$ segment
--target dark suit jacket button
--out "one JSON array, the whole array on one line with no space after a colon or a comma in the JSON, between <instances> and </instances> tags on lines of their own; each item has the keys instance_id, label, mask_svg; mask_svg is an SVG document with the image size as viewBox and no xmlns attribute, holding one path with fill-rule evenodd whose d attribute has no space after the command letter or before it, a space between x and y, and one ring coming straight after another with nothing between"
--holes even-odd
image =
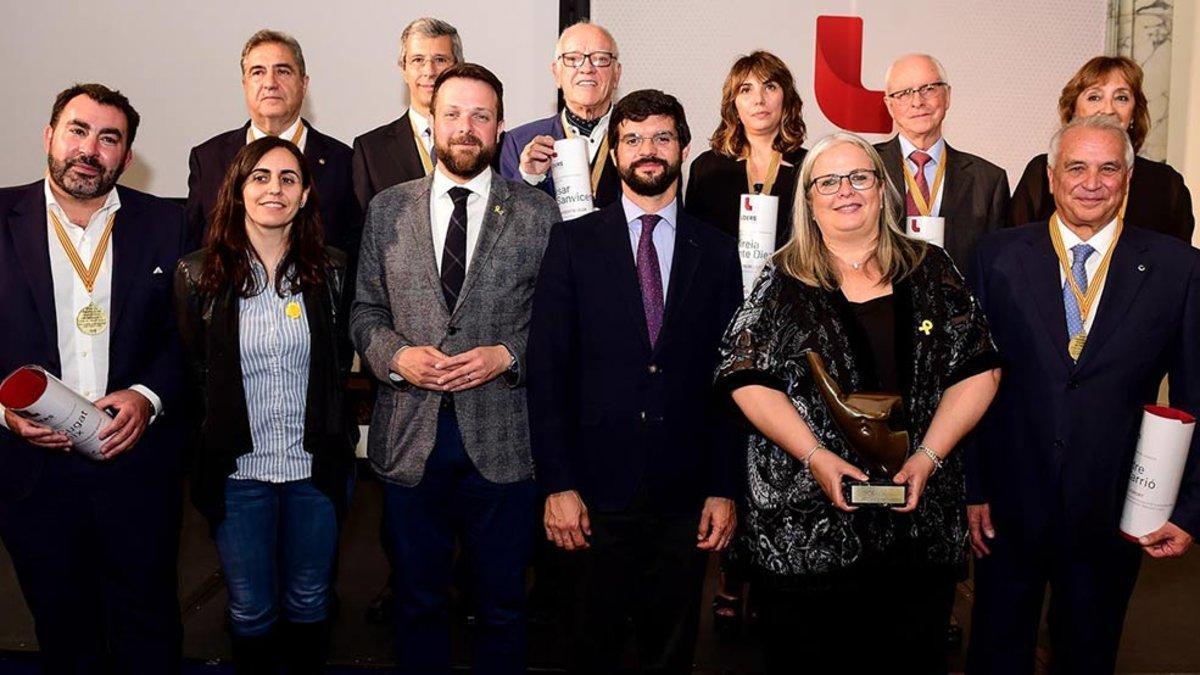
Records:
<instances>
[{"instance_id":1,"label":"dark suit jacket button","mask_svg":"<svg viewBox=\"0 0 1200 675\"><path fill-rule=\"evenodd\" d=\"M450 326L449 325L448 330L449 335L455 335L457 334L459 330L457 326Z\"/></svg>"},{"instance_id":2,"label":"dark suit jacket button","mask_svg":"<svg viewBox=\"0 0 1200 675\"><path fill-rule=\"evenodd\" d=\"M1055 439L1053 442L1054 447L1058 449L1062 449L1066 446L1062 439Z\"/></svg>"},{"instance_id":3,"label":"dark suit jacket button","mask_svg":"<svg viewBox=\"0 0 1200 675\"><path fill-rule=\"evenodd\" d=\"M645 422L647 418L647 415L645 411L641 411L639 414L641 421Z\"/></svg>"},{"instance_id":4,"label":"dark suit jacket button","mask_svg":"<svg viewBox=\"0 0 1200 675\"><path fill-rule=\"evenodd\" d=\"M647 369L648 373L652 374L657 374L659 371L659 367L655 364L650 364Z\"/></svg>"},{"instance_id":5,"label":"dark suit jacket button","mask_svg":"<svg viewBox=\"0 0 1200 675\"><path fill-rule=\"evenodd\" d=\"M1080 385L1078 380L1072 377L1068 382L1068 388L1072 390L1078 389Z\"/></svg>"}]
</instances>

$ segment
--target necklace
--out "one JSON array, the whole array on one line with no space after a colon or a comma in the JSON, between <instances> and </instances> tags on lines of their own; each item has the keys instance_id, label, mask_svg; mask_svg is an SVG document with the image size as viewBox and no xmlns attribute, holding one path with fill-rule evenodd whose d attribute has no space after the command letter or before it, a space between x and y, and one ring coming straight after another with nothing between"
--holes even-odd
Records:
<instances>
[{"instance_id":1,"label":"necklace","mask_svg":"<svg viewBox=\"0 0 1200 675\"><path fill-rule=\"evenodd\" d=\"M845 265L847 265L852 269L858 271L875 255L873 251L869 253L859 261L855 262L848 260L831 250L829 251L834 257Z\"/></svg>"}]
</instances>

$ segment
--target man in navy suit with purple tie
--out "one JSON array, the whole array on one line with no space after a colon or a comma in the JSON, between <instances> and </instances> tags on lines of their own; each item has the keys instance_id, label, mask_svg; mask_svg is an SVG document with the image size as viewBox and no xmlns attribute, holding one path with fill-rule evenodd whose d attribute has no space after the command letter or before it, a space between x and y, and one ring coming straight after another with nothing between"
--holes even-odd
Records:
<instances>
[{"instance_id":1,"label":"man in navy suit with purple tie","mask_svg":"<svg viewBox=\"0 0 1200 675\"><path fill-rule=\"evenodd\" d=\"M530 422L536 475L545 494L544 522L547 539L582 558L569 659L572 673L610 673L618 671L628 615L633 617L640 664L650 673L690 673L707 552L725 548L736 524L734 500L740 488L736 458L739 435L715 410L711 384L721 336L742 299L741 270L734 239L682 212L677 201L678 177L690 137L683 109L675 98L658 91L644 90L628 94L613 109L608 136L622 181L622 197L606 208L553 227L534 295L528 351Z\"/></svg>"}]
</instances>

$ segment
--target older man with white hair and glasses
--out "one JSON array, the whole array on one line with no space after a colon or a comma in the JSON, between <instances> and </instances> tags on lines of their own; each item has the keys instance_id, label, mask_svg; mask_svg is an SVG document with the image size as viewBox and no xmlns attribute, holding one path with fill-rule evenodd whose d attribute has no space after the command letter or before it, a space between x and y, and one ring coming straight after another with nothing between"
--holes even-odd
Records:
<instances>
[{"instance_id":1,"label":"older man with white hair and glasses","mask_svg":"<svg viewBox=\"0 0 1200 675\"><path fill-rule=\"evenodd\" d=\"M898 131L893 138L875 146L884 161L889 179L904 198L904 216L943 218L943 246L960 269L964 270L980 237L1003 226L1007 217L1009 194L1007 176L1003 169L980 157L960 151L948 145L943 135L943 123L950 106L951 88L945 69L937 59L927 54L907 54L895 60L885 74L885 103Z\"/></svg>"},{"instance_id":2,"label":"older man with white hair and glasses","mask_svg":"<svg viewBox=\"0 0 1200 675\"><path fill-rule=\"evenodd\" d=\"M621 182L607 143L609 120L621 73L618 49L612 34L599 25L582 21L563 30L557 43L551 69L566 106L560 113L516 127L506 135L501 149L500 170L504 177L537 186L553 196L556 192L549 168L555 153L554 141L568 138L585 138L588 142L591 188L595 207L601 208L618 200L621 194Z\"/></svg>"}]
</instances>

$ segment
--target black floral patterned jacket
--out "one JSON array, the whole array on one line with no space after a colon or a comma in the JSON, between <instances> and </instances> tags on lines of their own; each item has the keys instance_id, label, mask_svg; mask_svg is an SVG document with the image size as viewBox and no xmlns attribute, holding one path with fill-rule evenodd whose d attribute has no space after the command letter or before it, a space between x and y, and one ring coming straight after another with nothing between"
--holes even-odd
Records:
<instances>
[{"instance_id":1,"label":"black floral patterned jacket","mask_svg":"<svg viewBox=\"0 0 1200 675\"><path fill-rule=\"evenodd\" d=\"M845 569L868 554L885 551L900 537L912 543L930 565L954 566L965 560L967 543L962 452L951 452L943 469L933 475L915 512L911 515L864 507L850 514L836 509L801 462L759 434L751 434L746 450L747 506L734 555L761 572L780 576L821 575ZM769 264L725 333L716 379L717 389L727 395L743 385L758 384L785 391L808 426L830 450L861 467L835 423L810 373L805 352L816 349L844 391L864 391L873 366L869 343L843 294L803 284ZM893 284L897 369L904 399L912 452L923 437L945 390L960 380L996 367L1000 362L980 306L946 253L931 246L920 265L905 278Z\"/></svg>"}]
</instances>

